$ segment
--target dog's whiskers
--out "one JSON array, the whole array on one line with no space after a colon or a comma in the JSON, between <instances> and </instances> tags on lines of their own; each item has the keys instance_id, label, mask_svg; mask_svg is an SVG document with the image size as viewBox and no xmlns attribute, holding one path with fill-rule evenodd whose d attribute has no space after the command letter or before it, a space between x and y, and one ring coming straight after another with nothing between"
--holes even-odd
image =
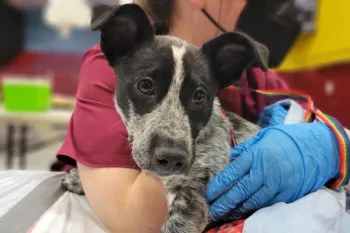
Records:
<instances>
[{"instance_id":1,"label":"dog's whiskers","mask_svg":"<svg viewBox=\"0 0 350 233\"><path fill-rule=\"evenodd\" d=\"M111 126L111 127L109 131L111 131L114 127L120 123L122 123L122 121L120 121L118 122Z\"/></svg>"}]
</instances>

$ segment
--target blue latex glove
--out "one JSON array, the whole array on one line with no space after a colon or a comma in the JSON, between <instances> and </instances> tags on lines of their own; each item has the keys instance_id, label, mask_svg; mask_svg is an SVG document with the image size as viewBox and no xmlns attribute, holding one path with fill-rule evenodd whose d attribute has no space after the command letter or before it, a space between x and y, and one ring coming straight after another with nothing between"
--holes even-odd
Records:
<instances>
[{"instance_id":1,"label":"blue latex glove","mask_svg":"<svg viewBox=\"0 0 350 233\"><path fill-rule=\"evenodd\" d=\"M283 202L290 203L320 188L331 179L338 175L339 165L339 153L337 141L332 131L323 123L315 123L283 125L265 128L255 137L239 145L231 150L232 162L209 183L206 194L207 200L211 203L210 212L211 219L215 221L222 218L227 219L234 219L238 214L245 213L279 202Z\"/></svg>"},{"instance_id":2,"label":"blue latex glove","mask_svg":"<svg viewBox=\"0 0 350 233\"><path fill-rule=\"evenodd\" d=\"M262 128L284 124L284 121L287 115L289 107L289 104L285 102L278 102L276 103L271 105L264 108L262 112L259 116L258 125L260 125Z\"/></svg>"}]
</instances>

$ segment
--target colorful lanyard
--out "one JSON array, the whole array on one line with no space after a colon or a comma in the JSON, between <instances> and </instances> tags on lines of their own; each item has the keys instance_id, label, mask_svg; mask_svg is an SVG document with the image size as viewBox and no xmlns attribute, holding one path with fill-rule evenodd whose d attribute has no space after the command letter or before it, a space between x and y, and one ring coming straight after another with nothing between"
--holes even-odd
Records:
<instances>
[{"instance_id":1,"label":"colorful lanyard","mask_svg":"<svg viewBox=\"0 0 350 233\"><path fill-rule=\"evenodd\" d=\"M226 88L228 89L240 91L245 91L254 92L270 98L288 98L305 102L307 106L306 112L304 118L304 122L309 123L314 121L315 117L327 124L334 133L337 139L339 147L340 155L340 173L336 180L330 184L331 188L336 188L341 186L346 185L349 180L350 157L350 153L349 140L347 135L344 129L340 123L334 118L323 113L315 107L314 103L310 95L300 91L282 90L261 90L242 87L236 86L230 86Z\"/></svg>"}]
</instances>

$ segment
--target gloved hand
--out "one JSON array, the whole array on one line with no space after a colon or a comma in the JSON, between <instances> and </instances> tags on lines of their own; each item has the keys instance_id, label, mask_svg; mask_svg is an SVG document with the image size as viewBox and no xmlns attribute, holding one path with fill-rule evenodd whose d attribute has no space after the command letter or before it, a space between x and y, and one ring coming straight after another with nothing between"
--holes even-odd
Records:
<instances>
[{"instance_id":1,"label":"gloved hand","mask_svg":"<svg viewBox=\"0 0 350 233\"><path fill-rule=\"evenodd\" d=\"M259 125L263 128L270 126L274 126L284 124L284 121L288 112L289 104L290 103L284 102L278 102L264 108L262 112L261 112L259 116L258 125Z\"/></svg>"},{"instance_id":2,"label":"gloved hand","mask_svg":"<svg viewBox=\"0 0 350 233\"><path fill-rule=\"evenodd\" d=\"M206 194L207 200L211 203L210 212L211 219L215 221L222 218L227 219L234 219L238 214L250 212L263 207L271 205L278 202L283 202L290 203L320 188L332 178L338 175L340 159L337 141L332 131L323 123L319 122L317 123L311 123L282 125L266 128L259 132L257 136L239 145L231 150L232 162L209 183Z\"/></svg>"}]
</instances>

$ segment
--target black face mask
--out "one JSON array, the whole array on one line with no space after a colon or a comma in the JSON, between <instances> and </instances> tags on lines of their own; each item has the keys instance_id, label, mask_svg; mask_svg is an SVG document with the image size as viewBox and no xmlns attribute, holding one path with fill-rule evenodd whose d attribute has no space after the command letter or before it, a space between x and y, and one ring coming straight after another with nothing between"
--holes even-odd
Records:
<instances>
[{"instance_id":1,"label":"black face mask","mask_svg":"<svg viewBox=\"0 0 350 233\"><path fill-rule=\"evenodd\" d=\"M267 46L270 52L269 61L269 68L275 68L280 65L301 31L301 24L297 18L297 11L294 5L294 0L248 0L247 4L243 10L236 25L236 29L245 33L253 38L257 41ZM226 32L226 30L217 22L211 16L204 8L202 11L211 22L222 32Z\"/></svg>"}]
</instances>

